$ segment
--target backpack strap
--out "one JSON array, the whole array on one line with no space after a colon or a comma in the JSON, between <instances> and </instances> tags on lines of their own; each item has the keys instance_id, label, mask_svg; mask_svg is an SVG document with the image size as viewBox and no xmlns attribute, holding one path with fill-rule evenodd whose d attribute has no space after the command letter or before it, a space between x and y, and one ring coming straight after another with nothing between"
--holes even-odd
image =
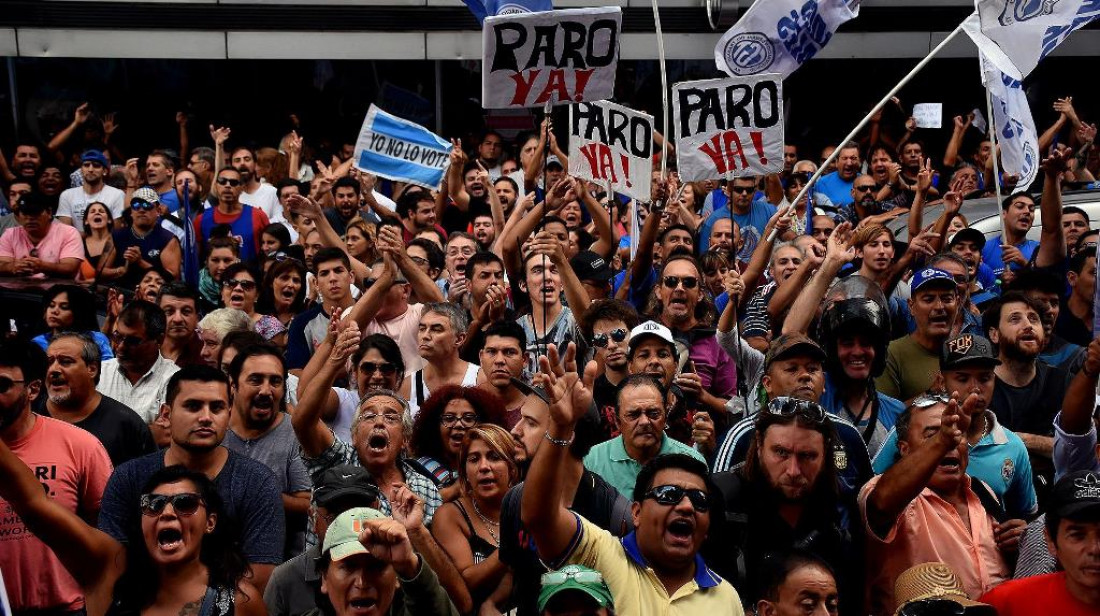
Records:
<instances>
[{"instance_id":1,"label":"backpack strap","mask_svg":"<svg viewBox=\"0 0 1100 616\"><path fill-rule=\"evenodd\" d=\"M986 483L974 477L971 483L971 490L976 494L984 509L999 523L1003 523L1009 519L1007 512L1004 506Z\"/></svg>"}]
</instances>

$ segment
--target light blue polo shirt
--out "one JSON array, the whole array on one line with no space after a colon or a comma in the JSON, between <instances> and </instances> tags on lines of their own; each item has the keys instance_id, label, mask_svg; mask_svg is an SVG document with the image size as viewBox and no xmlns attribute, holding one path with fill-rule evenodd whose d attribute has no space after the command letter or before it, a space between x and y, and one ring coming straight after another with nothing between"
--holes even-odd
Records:
<instances>
[{"instance_id":1,"label":"light blue polo shirt","mask_svg":"<svg viewBox=\"0 0 1100 616\"><path fill-rule=\"evenodd\" d=\"M586 469L601 476L604 480L615 487L627 500L632 501L635 484L642 465L629 456L625 448L623 437L621 435L592 447L583 462ZM704 458L694 449L664 434L658 455L678 453L692 456L705 464Z\"/></svg>"},{"instance_id":2,"label":"light blue polo shirt","mask_svg":"<svg viewBox=\"0 0 1100 616\"><path fill-rule=\"evenodd\" d=\"M1032 470L1025 445L1015 433L1001 425L996 419L995 414L987 410L986 415L993 423L989 433L970 449L967 473L970 477L981 480L989 486L1004 506L1010 518L1029 519L1037 510L1037 500L1033 482ZM872 464L876 474L883 473L892 466L899 456L896 431L892 430Z\"/></svg>"}]
</instances>

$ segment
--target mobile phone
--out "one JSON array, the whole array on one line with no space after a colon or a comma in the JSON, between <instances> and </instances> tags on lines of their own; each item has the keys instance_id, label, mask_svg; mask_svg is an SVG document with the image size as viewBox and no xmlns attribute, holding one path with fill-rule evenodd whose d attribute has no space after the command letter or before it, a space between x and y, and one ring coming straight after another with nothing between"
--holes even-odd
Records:
<instances>
[{"instance_id":1,"label":"mobile phone","mask_svg":"<svg viewBox=\"0 0 1100 616\"><path fill-rule=\"evenodd\" d=\"M685 363L682 369L681 368L681 373L695 373L696 371L695 366L693 360L689 358Z\"/></svg>"}]
</instances>

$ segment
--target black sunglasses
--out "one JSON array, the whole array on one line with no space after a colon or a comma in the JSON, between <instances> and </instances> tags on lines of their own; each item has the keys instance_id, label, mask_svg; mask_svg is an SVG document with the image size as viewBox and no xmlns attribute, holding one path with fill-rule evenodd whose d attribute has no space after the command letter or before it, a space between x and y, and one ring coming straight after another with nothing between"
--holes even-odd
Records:
<instances>
[{"instance_id":1,"label":"black sunglasses","mask_svg":"<svg viewBox=\"0 0 1100 616\"><path fill-rule=\"evenodd\" d=\"M254 280L233 279L231 280L224 280L221 285L229 290L235 287L240 286L243 291L251 291L257 288L257 284Z\"/></svg>"},{"instance_id":2,"label":"black sunglasses","mask_svg":"<svg viewBox=\"0 0 1100 616\"><path fill-rule=\"evenodd\" d=\"M860 192L870 192L874 190L875 186L873 185L866 185L862 186L855 186L854 189Z\"/></svg>"},{"instance_id":3,"label":"black sunglasses","mask_svg":"<svg viewBox=\"0 0 1100 616\"><path fill-rule=\"evenodd\" d=\"M947 599L926 599L909 602L900 608L899 616L963 616L968 614L967 608L955 601Z\"/></svg>"},{"instance_id":4,"label":"black sunglasses","mask_svg":"<svg viewBox=\"0 0 1100 616\"><path fill-rule=\"evenodd\" d=\"M131 210L147 211L155 210L156 205L140 199L136 199L131 202Z\"/></svg>"},{"instance_id":5,"label":"black sunglasses","mask_svg":"<svg viewBox=\"0 0 1100 616\"><path fill-rule=\"evenodd\" d=\"M6 377L0 377L0 395L6 394L15 384L20 383L24 383L24 380L17 380Z\"/></svg>"},{"instance_id":6,"label":"black sunglasses","mask_svg":"<svg viewBox=\"0 0 1100 616\"><path fill-rule=\"evenodd\" d=\"M196 513L200 505L205 507L205 502L199 494L193 493L183 493L172 495L164 495L152 493L142 495L140 502L142 514L148 516L157 516L163 512L167 504L171 503L175 513L180 516L189 516Z\"/></svg>"},{"instance_id":7,"label":"black sunglasses","mask_svg":"<svg viewBox=\"0 0 1100 616\"><path fill-rule=\"evenodd\" d=\"M363 362L358 365L360 370L369 375L374 374L376 371L387 377L396 373L396 367L394 364L387 362L378 363L370 362Z\"/></svg>"},{"instance_id":8,"label":"black sunglasses","mask_svg":"<svg viewBox=\"0 0 1100 616\"><path fill-rule=\"evenodd\" d=\"M787 417L798 415L816 424L824 423L827 416L824 408L817 403L810 401L784 396L779 396L768 402L767 412L772 415Z\"/></svg>"},{"instance_id":9,"label":"black sunglasses","mask_svg":"<svg viewBox=\"0 0 1100 616\"><path fill-rule=\"evenodd\" d=\"M236 187L241 185L241 180L237 179L225 178L218 178L217 181L218 184L224 186L228 185L229 186Z\"/></svg>"},{"instance_id":10,"label":"black sunglasses","mask_svg":"<svg viewBox=\"0 0 1100 616\"><path fill-rule=\"evenodd\" d=\"M698 284L698 277L685 276L683 277L670 275L663 278L663 282L664 286L671 289L675 289L681 282L685 289L694 289Z\"/></svg>"},{"instance_id":11,"label":"black sunglasses","mask_svg":"<svg viewBox=\"0 0 1100 616\"><path fill-rule=\"evenodd\" d=\"M734 194L746 194L755 192L755 188L747 187L731 186L730 191Z\"/></svg>"},{"instance_id":12,"label":"black sunglasses","mask_svg":"<svg viewBox=\"0 0 1100 616\"><path fill-rule=\"evenodd\" d=\"M592 339L592 346L599 348L603 348L607 347L609 343L609 339L617 343L623 342L627 337L629 333L626 329L620 328L606 333L594 335Z\"/></svg>"},{"instance_id":13,"label":"black sunglasses","mask_svg":"<svg viewBox=\"0 0 1100 616\"><path fill-rule=\"evenodd\" d=\"M694 489L687 489L673 485L662 485L651 488L645 495L645 499L653 499L659 504L667 506L674 506L680 503L686 494L696 512L704 513L709 510L709 496L704 490Z\"/></svg>"}]
</instances>

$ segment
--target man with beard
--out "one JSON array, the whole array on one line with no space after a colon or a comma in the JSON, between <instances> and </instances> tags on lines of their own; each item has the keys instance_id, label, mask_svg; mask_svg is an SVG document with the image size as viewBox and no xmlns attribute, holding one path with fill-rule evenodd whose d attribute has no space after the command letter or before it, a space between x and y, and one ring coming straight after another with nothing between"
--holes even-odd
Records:
<instances>
[{"instance_id":1,"label":"man with beard","mask_svg":"<svg viewBox=\"0 0 1100 616\"><path fill-rule=\"evenodd\" d=\"M152 475L165 467L179 464L191 471L204 473L213 481L223 501L225 515L237 525L238 533L234 538L239 542L252 572L251 582L262 591L274 566L283 561L284 519L277 482L271 470L262 464L223 447L231 413L229 379L223 372L206 366L190 366L174 373L168 383L158 419L171 433L171 442L166 449L130 461L116 468L105 490L98 525L100 529L125 545L131 540L133 526L139 523L141 490Z\"/></svg>"},{"instance_id":2,"label":"man with beard","mask_svg":"<svg viewBox=\"0 0 1100 616\"><path fill-rule=\"evenodd\" d=\"M201 355L202 343L196 332L199 320L198 305L198 293L184 282L169 282L161 288L156 304L164 311L166 319L166 332L164 341L161 346L161 355L180 367L202 363Z\"/></svg>"},{"instance_id":3,"label":"man with beard","mask_svg":"<svg viewBox=\"0 0 1100 616\"><path fill-rule=\"evenodd\" d=\"M155 269L175 278L181 274L182 252L180 241L172 232L162 227L157 209L161 204L155 190L147 186L133 191L130 200L130 210L132 221L130 228L117 229L112 234L116 256L111 268L105 268L103 272L108 279L117 278L115 284L130 289L138 283L147 271Z\"/></svg>"},{"instance_id":4,"label":"man with beard","mask_svg":"<svg viewBox=\"0 0 1100 616\"><path fill-rule=\"evenodd\" d=\"M504 176L496 179L493 184L493 188L496 193L504 214L507 217L511 215L512 209L517 204L519 190L517 182L510 177Z\"/></svg>"},{"instance_id":5,"label":"man with beard","mask_svg":"<svg viewBox=\"0 0 1100 616\"><path fill-rule=\"evenodd\" d=\"M1068 381L1066 372L1037 360L1044 346L1045 336L1040 316L1042 308L1019 292L1009 292L992 304L983 315L983 325L991 342L996 346L1000 363L996 368L996 387L990 405L1001 424L1016 432L1026 446L1038 473L1050 476L1052 469L1051 457L1053 453L1054 418L1061 409Z\"/></svg>"},{"instance_id":6,"label":"man with beard","mask_svg":"<svg viewBox=\"0 0 1100 616\"><path fill-rule=\"evenodd\" d=\"M422 231L433 229L437 230L443 238L447 235L443 228L437 224L436 204L432 196L428 191L409 189L397 199L396 214L400 217L402 224L402 240L406 244L416 237Z\"/></svg>"},{"instance_id":7,"label":"man with beard","mask_svg":"<svg viewBox=\"0 0 1100 616\"><path fill-rule=\"evenodd\" d=\"M176 168L175 155L164 150L155 150L147 157L145 171L145 184L153 188L157 193L161 202L173 213L180 209L181 205L175 191L174 180L174 175ZM127 186L128 192L135 189L140 185L136 180L136 158L132 173L128 173Z\"/></svg>"},{"instance_id":8,"label":"man with beard","mask_svg":"<svg viewBox=\"0 0 1100 616\"><path fill-rule=\"evenodd\" d=\"M250 147L238 147L233 150L229 164L239 172L242 184L239 199L241 203L262 211L270 222L280 222L284 219L276 188L270 184L262 183L256 171L255 153Z\"/></svg>"},{"instance_id":9,"label":"man with beard","mask_svg":"<svg viewBox=\"0 0 1100 616\"><path fill-rule=\"evenodd\" d=\"M95 382L101 369L100 353L96 342L87 333L63 332L52 338L47 349L46 401L45 414L77 426L91 433L104 445L114 466L152 452L156 449L149 427L131 408L95 390Z\"/></svg>"},{"instance_id":10,"label":"man with beard","mask_svg":"<svg viewBox=\"0 0 1100 616\"><path fill-rule=\"evenodd\" d=\"M84 229L84 214L91 203L100 202L107 206L117 227L121 225L124 208L124 192L105 183L105 179L110 170L110 163L104 153L98 150L87 150L81 157L80 173L83 180L83 185L65 190L61 193L56 216L60 222L71 225L79 230Z\"/></svg>"},{"instance_id":11,"label":"man with beard","mask_svg":"<svg viewBox=\"0 0 1100 616\"><path fill-rule=\"evenodd\" d=\"M230 450L263 464L272 471L281 496L287 530L284 554L289 559L304 549L306 515L308 511L311 482L301 458L301 452L285 407L286 372L283 358L279 348L269 344L256 344L243 348L229 364L232 404L228 431L223 445Z\"/></svg>"},{"instance_id":12,"label":"man with beard","mask_svg":"<svg viewBox=\"0 0 1100 616\"><path fill-rule=\"evenodd\" d=\"M628 355L631 331L640 324L640 317L631 305L620 300L608 299L593 303L583 314L581 320L582 331L594 350L593 358L601 370L593 385L593 398L600 417L605 440L618 435L616 420L616 393L619 385L630 373L630 362Z\"/></svg>"},{"instance_id":13,"label":"man with beard","mask_svg":"<svg viewBox=\"0 0 1100 616\"><path fill-rule=\"evenodd\" d=\"M765 582L762 575L770 558L795 548L808 550L823 558L833 568L843 589L840 596L853 597L841 613L858 615L862 581L858 574L862 570L859 545L853 536L857 513L853 499L838 497L837 471L832 455L837 443L836 433L825 409L816 403L794 398L776 397L756 416L754 434L745 463L712 476L726 505L724 523L717 525L709 539L715 570L740 588L744 605L752 605L763 596Z\"/></svg>"},{"instance_id":14,"label":"man with beard","mask_svg":"<svg viewBox=\"0 0 1100 616\"><path fill-rule=\"evenodd\" d=\"M914 400L897 421L901 461L882 474L872 478L860 491L859 502L868 549L867 584L870 588L870 613L878 615L893 613L895 609L894 582L901 573L914 565L926 562L944 562L956 571L968 596L974 600L1011 576L996 540L995 521L976 491L987 487L974 485L966 472L970 452L966 436L973 415L981 412L979 395L971 393L961 404L957 397L920 397Z\"/></svg>"},{"instance_id":15,"label":"man with beard","mask_svg":"<svg viewBox=\"0 0 1100 616\"><path fill-rule=\"evenodd\" d=\"M116 400L135 411L147 423L151 423L158 415L170 378L180 369L175 363L164 358L159 352L165 335L166 323L164 312L155 304L142 300L135 300L125 306L114 325L111 337L115 357L104 362L96 389L100 393Z\"/></svg>"},{"instance_id":16,"label":"man with beard","mask_svg":"<svg viewBox=\"0 0 1100 616\"><path fill-rule=\"evenodd\" d=\"M489 209L483 208L478 208L472 216L472 236L477 242L479 251L486 251L490 250L497 236L497 230L493 220L493 216Z\"/></svg>"},{"instance_id":17,"label":"man with beard","mask_svg":"<svg viewBox=\"0 0 1100 616\"><path fill-rule=\"evenodd\" d=\"M869 217L883 214L893 209L893 204L888 202L881 202L876 199L876 189L874 179L869 175L859 175L852 181L851 195L852 201L841 207L834 219L838 222L849 222L855 227L863 220Z\"/></svg>"},{"instance_id":18,"label":"man with beard","mask_svg":"<svg viewBox=\"0 0 1100 616\"><path fill-rule=\"evenodd\" d=\"M489 325L484 331L484 340L479 353L480 370L483 378L478 387L495 394L502 400L505 410L505 429L511 429L519 424L526 408L529 413L532 405L544 405L537 396L529 395L530 389L521 390L517 383L526 385L523 370L526 363L526 337L521 327L511 321L497 321Z\"/></svg>"},{"instance_id":19,"label":"man with beard","mask_svg":"<svg viewBox=\"0 0 1100 616\"><path fill-rule=\"evenodd\" d=\"M195 233L201 248L208 242L216 225L230 225L232 232L232 236L238 240L242 257L247 260L257 257L261 254L261 240L262 231L270 222L266 214L262 211L240 201L243 179L243 175L236 167L226 167L218 171L215 183L215 189L217 193L217 204L198 215L194 221Z\"/></svg>"},{"instance_id":20,"label":"man with beard","mask_svg":"<svg viewBox=\"0 0 1100 616\"><path fill-rule=\"evenodd\" d=\"M916 324L915 330L907 336L892 341L888 347L886 369L876 380L876 386L880 392L899 400L907 401L927 390L931 385L938 370L939 352L951 332L959 302L957 286L953 276L944 270L928 267L916 272L911 283L911 297L908 301L909 310Z\"/></svg>"},{"instance_id":21,"label":"man with beard","mask_svg":"<svg viewBox=\"0 0 1100 616\"><path fill-rule=\"evenodd\" d=\"M632 496L631 512L633 531L621 540L568 508L560 495L564 487L569 445L575 440L578 420L588 413L591 402L591 384L597 374L594 362L585 367L583 382L570 357L564 372L543 358L540 380L551 402L545 440L529 469L520 514L534 541L538 555L552 570L567 564L583 564L602 572L616 601L616 612L625 616L658 613L707 614L713 616L743 616L737 591L708 568L700 553L710 527L717 495L712 492L706 464L689 455L672 454L655 457L638 473ZM647 411L664 412L663 397L655 383L625 389L654 396L656 405Z\"/></svg>"},{"instance_id":22,"label":"man with beard","mask_svg":"<svg viewBox=\"0 0 1100 616\"><path fill-rule=\"evenodd\" d=\"M343 236L346 232L348 223L354 218L360 214L360 183L355 179L348 177L342 177L332 187L333 207L324 209L324 215L337 235Z\"/></svg>"},{"instance_id":23,"label":"man with beard","mask_svg":"<svg viewBox=\"0 0 1100 616\"><path fill-rule=\"evenodd\" d=\"M620 432L618 436L593 447L584 460L587 469L598 474L619 490L624 497L633 493L635 484L642 467L658 456L669 454L680 454L693 457L702 462L704 457L689 446L679 442L664 433L673 397L654 377L647 374L627 376L619 385L615 401L617 410L616 419Z\"/></svg>"},{"instance_id":24,"label":"man with beard","mask_svg":"<svg viewBox=\"0 0 1100 616\"><path fill-rule=\"evenodd\" d=\"M443 227L450 233L466 229L472 210L489 205L488 196L490 187L490 176L478 162L470 162L457 146L452 152L447 175L447 182L449 200L445 200L442 210L437 209L437 214Z\"/></svg>"},{"instance_id":25,"label":"man with beard","mask_svg":"<svg viewBox=\"0 0 1100 616\"><path fill-rule=\"evenodd\" d=\"M0 438L24 464L33 469L44 491L58 504L93 524L99 511L104 488L111 473L111 462L102 444L90 433L62 421L32 413L31 404L43 393L46 364L45 354L36 344L19 341L0 342ZM28 529L20 517L12 512L9 504L0 498L0 535L3 539L0 560L8 599L14 613L60 614L84 611L85 602L81 588L50 549Z\"/></svg>"},{"instance_id":26,"label":"man with beard","mask_svg":"<svg viewBox=\"0 0 1100 616\"><path fill-rule=\"evenodd\" d=\"M815 193L815 201L817 193L824 194L833 205L838 207L853 204L854 196L853 186L856 178L860 173L862 165L859 145L854 142L848 142L840 147L840 152L836 160L836 171L822 175L817 181L813 189Z\"/></svg>"},{"instance_id":27,"label":"man with beard","mask_svg":"<svg viewBox=\"0 0 1100 616\"><path fill-rule=\"evenodd\" d=\"M74 278L79 271L84 252L80 233L70 226L54 222L53 209L48 198L40 193L31 192L21 197L16 207L15 218L20 226L5 231L0 237L0 276L43 278L47 276L61 278Z\"/></svg>"}]
</instances>

